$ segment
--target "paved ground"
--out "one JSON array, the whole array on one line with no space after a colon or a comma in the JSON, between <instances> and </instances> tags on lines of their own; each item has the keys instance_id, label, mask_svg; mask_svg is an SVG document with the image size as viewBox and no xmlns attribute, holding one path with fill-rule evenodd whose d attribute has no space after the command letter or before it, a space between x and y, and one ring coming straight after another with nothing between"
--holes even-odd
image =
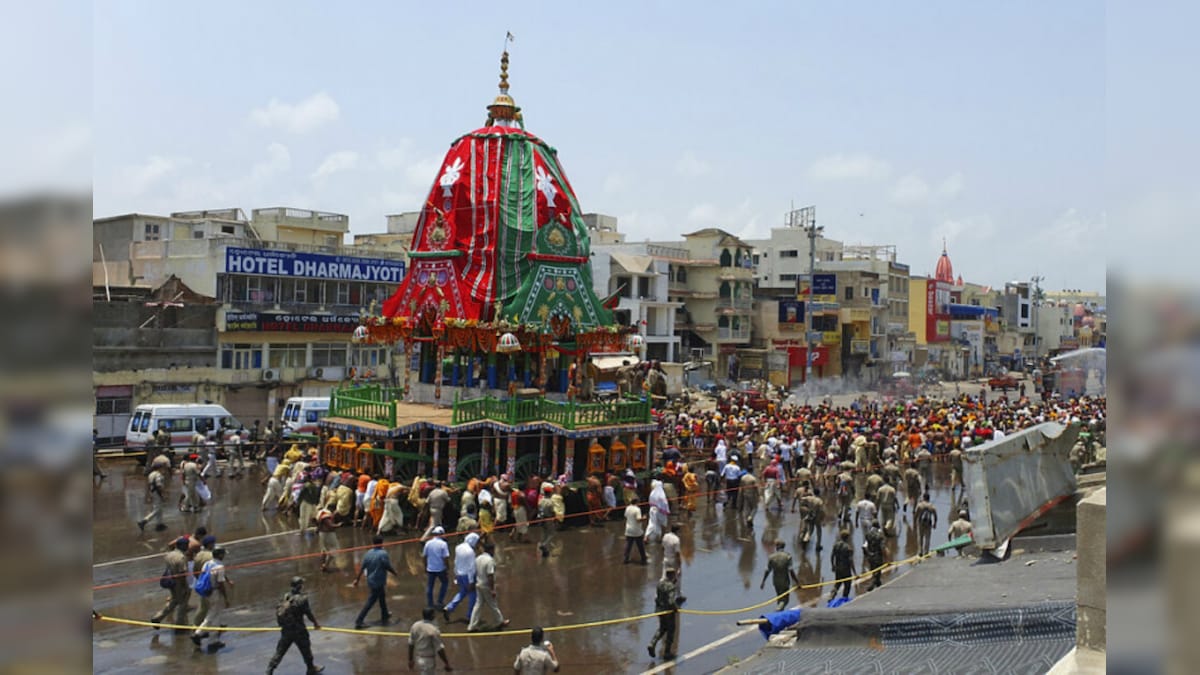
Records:
<instances>
[{"instance_id":1,"label":"paved ground","mask_svg":"<svg viewBox=\"0 0 1200 675\"><path fill-rule=\"evenodd\" d=\"M796 645L790 648L768 648L726 670L731 673L819 673L832 672L897 673L929 672L1044 673L1074 646L1076 570L1073 536L1015 539L1013 555L1005 562L985 564L970 558L933 558L916 566L883 587L837 609L811 609L804 612Z\"/></svg>"},{"instance_id":2,"label":"paved ground","mask_svg":"<svg viewBox=\"0 0 1200 675\"><path fill-rule=\"evenodd\" d=\"M235 582L227 624L242 626L274 626L273 608L293 574L306 576L315 612L324 625L350 628L367 592L348 586L361 551L339 555L339 571L322 575L313 555L317 550L315 539L296 536L294 519L260 512L259 473L240 480L214 479L215 504L198 514L167 513L167 532L139 534L134 522L144 511L144 477L133 462L110 460L110 476L94 492L94 584L123 584L94 591L94 608L105 615L145 620L159 608L167 595L156 583L162 568L161 552L171 538L203 524L229 547L230 576ZM550 558L540 558L533 544L512 544L502 535L498 543L500 605L515 627L568 625L652 612L654 587L661 571L661 547L649 546L650 566L622 565L622 526L615 522L599 528L575 528L559 534ZM797 515L769 515L760 510L753 530L703 500L693 520L683 522L683 589L690 609L739 609L767 600L771 592L757 589L775 539L782 538L797 560L804 584L831 579L829 556L834 526L826 526L824 551L797 551ZM215 654L197 653L185 635L100 622L94 624L93 651L95 672L260 672L274 648L275 633L226 634L227 647ZM647 656L645 648L657 625L651 620L549 634L568 669L586 672L641 672L659 665ZM712 672L734 659L751 656L763 643L757 632L745 633L710 649L705 646L738 632L735 620L757 616L763 609L732 615L684 615L677 653L697 652L678 665L678 672ZM330 673L404 669L405 639L313 632L314 652ZM405 631L424 604L423 575L418 543L399 543L387 548L402 576L389 587L394 631ZM470 672L507 672L525 636L448 639L450 663ZM915 554L916 542L905 523L898 538L889 542L893 558ZM944 523L949 504L948 477L939 466L933 493ZM344 529L338 533L342 546L370 544L366 533ZM793 596L793 603L815 601L820 591L811 589ZM293 650L284 663L293 673L301 661ZM465 622L442 625L445 632L465 631ZM167 497L172 504L179 493L176 478ZM945 529L939 528L933 543L945 541Z\"/></svg>"}]
</instances>

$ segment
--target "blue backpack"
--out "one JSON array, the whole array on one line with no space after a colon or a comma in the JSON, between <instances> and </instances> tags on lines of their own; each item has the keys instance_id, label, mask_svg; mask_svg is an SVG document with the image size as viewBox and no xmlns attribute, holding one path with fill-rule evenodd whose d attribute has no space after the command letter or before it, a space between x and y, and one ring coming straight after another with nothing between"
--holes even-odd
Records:
<instances>
[{"instance_id":1,"label":"blue backpack","mask_svg":"<svg viewBox=\"0 0 1200 675\"><path fill-rule=\"evenodd\" d=\"M212 568L214 567L214 561L207 561L203 567L203 571L194 584L193 590L202 597L206 597L210 596L213 590Z\"/></svg>"}]
</instances>

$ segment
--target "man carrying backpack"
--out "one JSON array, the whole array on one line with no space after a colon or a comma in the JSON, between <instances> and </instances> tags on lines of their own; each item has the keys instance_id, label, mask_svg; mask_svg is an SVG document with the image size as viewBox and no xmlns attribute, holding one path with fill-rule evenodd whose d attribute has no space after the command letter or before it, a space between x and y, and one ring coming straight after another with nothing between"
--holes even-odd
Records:
<instances>
[{"instance_id":1,"label":"man carrying backpack","mask_svg":"<svg viewBox=\"0 0 1200 675\"><path fill-rule=\"evenodd\" d=\"M304 578L296 576L291 579L291 590L284 595L276 610L277 621L281 629L281 635L274 654L269 663L267 674L272 675L292 645L296 644L306 665L309 674L322 672L325 668L314 664L310 640L305 618L311 621L315 630L322 629L310 608L307 597L303 590Z\"/></svg>"},{"instance_id":2,"label":"man carrying backpack","mask_svg":"<svg viewBox=\"0 0 1200 675\"><path fill-rule=\"evenodd\" d=\"M937 526L938 516L936 508L931 502L929 493L925 493L922 500L916 506L914 512L914 518L916 522L918 537L918 555L924 555L929 554L932 530Z\"/></svg>"},{"instance_id":3,"label":"man carrying backpack","mask_svg":"<svg viewBox=\"0 0 1200 675\"><path fill-rule=\"evenodd\" d=\"M204 563L193 589L202 599L202 603L207 604L207 611L202 622L198 625L191 637L197 649L201 648L203 639L210 635L206 629L210 626L222 626L219 622L221 611L229 605L227 587L233 585L233 581L226 578L224 560L227 550L222 546L215 546L212 550L212 557ZM218 627L216 640L210 643L210 649L218 649L226 645L220 640L221 632Z\"/></svg>"}]
</instances>

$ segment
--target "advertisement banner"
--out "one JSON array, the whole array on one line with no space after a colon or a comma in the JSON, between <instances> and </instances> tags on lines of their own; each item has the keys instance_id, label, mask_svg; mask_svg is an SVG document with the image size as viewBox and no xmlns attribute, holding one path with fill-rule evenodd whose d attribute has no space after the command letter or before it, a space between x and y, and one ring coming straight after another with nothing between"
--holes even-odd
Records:
<instances>
[{"instance_id":1,"label":"advertisement banner","mask_svg":"<svg viewBox=\"0 0 1200 675\"><path fill-rule=\"evenodd\" d=\"M813 294L819 296L837 296L837 289L836 274L813 274Z\"/></svg>"},{"instance_id":2,"label":"advertisement banner","mask_svg":"<svg viewBox=\"0 0 1200 675\"><path fill-rule=\"evenodd\" d=\"M225 332L257 331L262 332L352 333L360 323L357 315L334 316L330 315L314 315L263 313L229 313L225 314Z\"/></svg>"},{"instance_id":3,"label":"advertisement banner","mask_svg":"<svg viewBox=\"0 0 1200 675\"><path fill-rule=\"evenodd\" d=\"M405 275L405 263L401 260L380 259L273 250L226 247L224 273L288 277L388 283L399 283Z\"/></svg>"},{"instance_id":4,"label":"advertisement banner","mask_svg":"<svg viewBox=\"0 0 1200 675\"><path fill-rule=\"evenodd\" d=\"M794 300L780 300L778 310L778 324L801 324L805 322L804 303Z\"/></svg>"},{"instance_id":5,"label":"advertisement banner","mask_svg":"<svg viewBox=\"0 0 1200 675\"><path fill-rule=\"evenodd\" d=\"M939 321L937 302L937 282L931 279L926 282L926 342L939 342L949 340L949 321ZM939 323L945 323L945 329L939 327Z\"/></svg>"}]
</instances>

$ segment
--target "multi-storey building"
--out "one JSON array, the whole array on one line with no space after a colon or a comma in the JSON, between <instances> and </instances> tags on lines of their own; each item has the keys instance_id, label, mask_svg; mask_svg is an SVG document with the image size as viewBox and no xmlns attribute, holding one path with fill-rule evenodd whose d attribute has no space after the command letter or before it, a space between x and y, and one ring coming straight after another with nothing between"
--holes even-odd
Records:
<instances>
[{"instance_id":1,"label":"multi-storey building","mask_svg":"<svg viewBox=\"0 0 1200 675\"><path fill-rule=\"evenodd\" d=\"M657 242L652 245L656 255L668 261L668 298L685 304L682 320L676 323L683 329L682 346L691 354L715 360L720 375L738 374L739 359L736 355L737 350L751 347L754 271L752 246L731 234L718 228L709 228L684 235L684 242Z\"/></svg>"},{"instance_id":2,"label":"multi-storey building","mask_svg":"<svg viewBox=\"0 0 1200 675\"><path fill-rule=\"evenodd\" d=\"M683 307L683 302L670 300L672 276L677 260L668 256L675 255L680 251L645 243L611 243L592 245L592 263L593 285L598 295L605 297L615 294L618 302L614 310L618 324L637 326L645 341L640 358L672 362L681 359L681 338L676 332L676 319L678 310Z\"/></svg>"},{"instance_id":3,"label":"multi-storey building","mask_svg":"<svg viewBox=\"0 0 1200 675\"><path fill-rule=\"evenodd\" d=\"M352 344L351 337L360 315L390 296L405 273L403 251L395 248L353 247L341 244L350 224L345 215L289 208L254 209L249 220L238 209L176 213L166 216L132 214L95 220L94 283L155 289L173 277L190 292L214 302L212 364L173 368L165 359L157 368L143 362L137 369L120 367L95 373L96 386L134 386L134 402L209 400L220 402L243 420L273 419L280 404L291 395L324 395L338 382L349 377L378 379L390 377L390 351L381 346ZM107 345L111 349L137 349L134 338ZM98 303L107 301L107 294L96 293Z\"/></svg>"}]
</instances>

